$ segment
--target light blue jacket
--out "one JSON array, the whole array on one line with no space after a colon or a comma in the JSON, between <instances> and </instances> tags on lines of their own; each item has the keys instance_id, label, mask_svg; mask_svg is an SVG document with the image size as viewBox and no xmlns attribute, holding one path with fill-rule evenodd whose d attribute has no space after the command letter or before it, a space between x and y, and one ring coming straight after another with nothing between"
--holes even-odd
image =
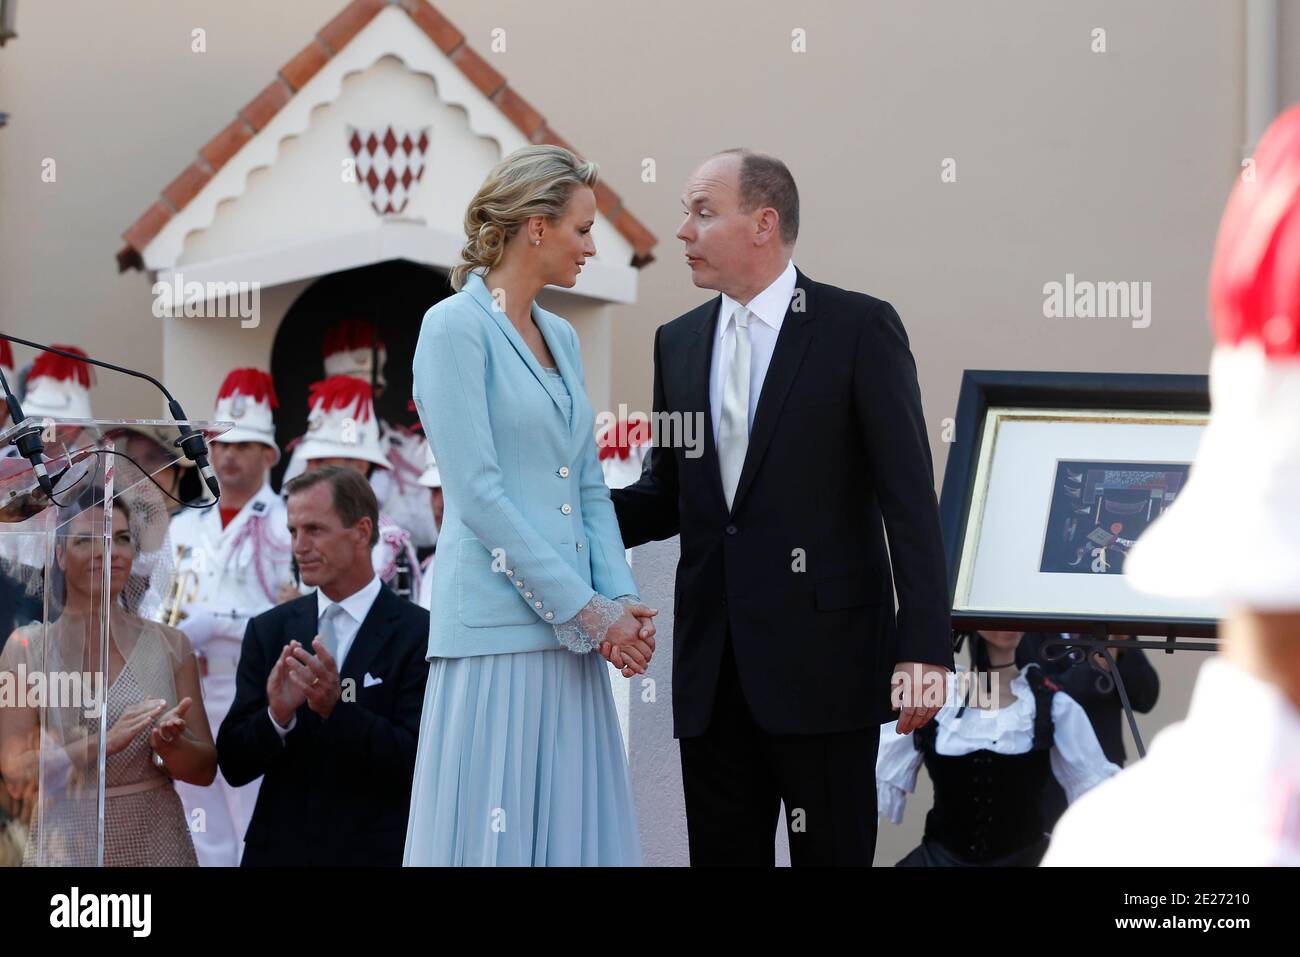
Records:
<instances>
[{"instance_id":1,"label":"light blue jacket","mask_svg":"<svg viewBox=\"0 0 1300 957\"><path fill-rule=\"evenodd\" d=\"M413 361L413 396L437 461L446 500L434 569L429 657L459 657L560 648L552 626L573 617L597 592L611 598L636 593L611 499L603 478L593 437L594 413L587 397L577 335L570 323L534 304L532 312L573 400L572 422L565 420L561 406L544 385L545 373L535 355L494 300L479 275L471 273L461 291L431 307L424 317Z\"/></svg>"}]
</instances>

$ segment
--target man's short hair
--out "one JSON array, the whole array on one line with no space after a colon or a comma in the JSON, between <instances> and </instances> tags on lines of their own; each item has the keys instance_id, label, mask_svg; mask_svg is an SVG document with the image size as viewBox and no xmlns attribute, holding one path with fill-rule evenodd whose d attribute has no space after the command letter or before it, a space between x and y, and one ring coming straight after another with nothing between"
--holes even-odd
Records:
<instances>
[{"instance_id":1,"label":"man's short hair","mask_svg":"<svg viewBox=\"0 0 1300 957\"><path fill-rule=\"evenodd\" d=\"M799 228L799 201L796 183L786 164L777 158L745 148L730 148L716 155L738 155L741 160L739 187L742 209L747 212L760 208L772 207L778 213L781 239L788 246L794 246Z\"/></svg>"},{"instance_id":2,"label":"man's short hair","mask_svg":"<svg viewBox=\"0 0 1300 957\"><path fill-rule=\"evenodd\" d=\"M333 508L345 528L354 526L363 518L369 518L373 524L369 543L372 548L379 540L379 509L377 499L367 479L351 468L332 465L308 470L285 483L286 501L289 496L303 492L319 484L325 483L330 486Z\"/></svg>"}]
</instances>

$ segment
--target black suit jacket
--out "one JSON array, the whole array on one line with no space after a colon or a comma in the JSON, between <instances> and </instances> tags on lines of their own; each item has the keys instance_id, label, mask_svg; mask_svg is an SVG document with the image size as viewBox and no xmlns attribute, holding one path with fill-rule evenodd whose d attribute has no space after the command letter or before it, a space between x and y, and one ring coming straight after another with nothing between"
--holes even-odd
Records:
<instances>
[{"instance_id":1,"label":"black suit jacket","mask_svg":"<svg viewBox=\"0 0 1300 957\"><path fill-rule=\"evenodd\" d=\"M640 481L612 494L626 546L681 535L674 605L673 698L675 737L699 736L708 726L725 634L729 628L744 695L758 725L770 733L818 733L858 729L891 720L889 681L894 662L908 660L953 667L947 577L928 438L914 363L901 321L889 302L815 282L797 270L796 293L786 314L761 391L733 507L726 508L710 414L709 371L721 296L658 328L654 349L654 412L697 416L703 432L703 455L695 455L660 429Z\"/></svg>"},{"instance_id":2,"label":"black suit jacket","mask_svg":"<svg viewBox=\"0 0 1300 957\"><path fill-rule=\"evenodd\" d=\"M264 775L245 841L242 865L400 865L402 861L418 734L427 674L429 613L382 586L346 656L340 678L355 681L355 701L340 700L326 721L304 704L297 710L297 722L282 742L267 711L266 680L282 648L294 638L309 649L317 631L317 597L314 593L278 606L250 620L243 641L234 704L217 734L220 771L233 786L240 786ZM381 682L366 687L366 674Z\"/></svg>"}]
</instances>

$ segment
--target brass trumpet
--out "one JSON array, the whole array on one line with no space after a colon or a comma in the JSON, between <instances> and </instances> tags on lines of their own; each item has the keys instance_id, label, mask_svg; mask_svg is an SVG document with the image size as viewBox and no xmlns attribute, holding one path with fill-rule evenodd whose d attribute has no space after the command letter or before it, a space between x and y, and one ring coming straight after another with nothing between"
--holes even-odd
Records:
<instances>
[{"instance_id":1,"label":"brass trumpet","mask_svg":"<svg viewBox=\"0 0 1300 957\"><path fill-rule=\"evenodd\" d=\"M186 613L182 610L182 606L197 597L198 577L189 560L193 548L183 545L177 545L174 565L175 569L160 612L160 621L172 627L176 627L178 623L186 617Z\"/></svg>"}]
</instances>

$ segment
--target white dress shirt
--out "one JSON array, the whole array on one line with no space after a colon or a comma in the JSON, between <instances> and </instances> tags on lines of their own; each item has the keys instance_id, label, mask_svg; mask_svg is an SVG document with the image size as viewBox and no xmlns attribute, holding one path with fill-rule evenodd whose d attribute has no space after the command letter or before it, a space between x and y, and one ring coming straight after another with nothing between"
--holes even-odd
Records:
<instances>
[{"instance_id":1,"label":"white dress shirt","mask_svg":"<svg viewBox=\"0 0 1300 957\"><path fill-rule=\"evenodd\" d=\"M944 705L932 720L938 722L935 750L940 755L961 756L981 749L1007 755L1025 754L1032 749L1036 703L1035 696L1024 674L1017 674L1008 685L1016 700L1008 706L995 710L967 707L959 720L956 716L960 706L959 671L948 675L948 690ZM1084 708L1066 693L1057 691L1052 697L1053 743L1049 758L1051 769L1071 802L1121 770L1106 758ZM881 727L876 773L879 815L896 824L901 823L907 793L913 792L924 755L916 747L911 734L899 735L896 721Z\"/></svg>"},{"instance_id":2,"label":"white dress shirt","mask_svg":"<svg viewBox=\"0 0 1300 957\"><path fill-rule=\"evenodd\" d=\"M744 305L757 321L750 322L751 352L751 371L749 393L748 423L751 432L761 390L784 318L793 297L797 278L792 258L782 273L765 289ZM729 365L735 350L735 329L730 317L741 304L722 292L710 368L709 391L711 417L715 442L719 433L722 399L721 369Z\"/></svg>"},{"instance_id":3,"label":"white dress shirt","mask_svg":"<svg viewBox=\"0 0 1300 957\"><path fill-rule=\"evenodd\" d=\"M330 605L338 604L343 611L335 616L334 629L337 642L336 663L340 673L346 657L365 618L369 612L383 585L376 574L365 586L336 603L327 597L322 590L317 589L318 623ZM296 724L296 714L287 726L281 727L271 714L272 724L283 739Z\"/></svg>"}]
</instances>

